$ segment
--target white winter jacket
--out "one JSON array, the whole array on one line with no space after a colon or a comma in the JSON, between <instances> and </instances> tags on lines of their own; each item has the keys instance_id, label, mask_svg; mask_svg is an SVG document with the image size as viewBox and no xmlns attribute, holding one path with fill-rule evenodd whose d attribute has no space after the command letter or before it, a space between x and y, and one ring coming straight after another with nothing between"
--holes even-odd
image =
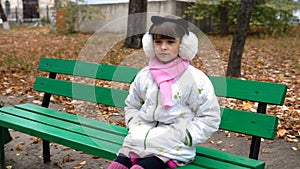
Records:
<instances>
[{"instance_id":1,"label":"white winter jacket","mask_svg":"<svg viewBox=\"0 0 300 169\"><path fill-rule=\"evenodd\" d=\"M139 72L130 88L129 94L126 100L125 115L126 124L129 130L128 134L124 140L123 147L120 152L130 152L136 154L140 157L152 156L155 155L185 163L192 161L195 156L195 146L205 141L214 132L218 129L220 121L220 108L211 83L207 76L201 71L190 65L178 80L172 84L172 93L174 106L167 108L162 107L160 99L160 91L149 70L149 67L146 67ZM121 151L125 149L128 151Z\"/></svg>"}]
</instances>

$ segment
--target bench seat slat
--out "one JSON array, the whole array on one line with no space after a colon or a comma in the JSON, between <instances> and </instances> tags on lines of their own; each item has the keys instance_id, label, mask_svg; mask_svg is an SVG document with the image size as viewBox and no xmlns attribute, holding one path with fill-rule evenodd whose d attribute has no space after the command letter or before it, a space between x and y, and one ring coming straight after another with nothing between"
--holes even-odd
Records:
<instances>
[{"instance_id":1,"label":"bench seat slat","mask_svg":"<svg viewBox=\"0 0 300 169\"><path fill-rule=\"evenodd\" d=\"M287 90L287 86L282 84L278 84L266 82L260 82L247 80L243 80L231 78L219 77L211 76L209 77L215 89L215 92L217 96L240 99L243 100L247 100L257 102L267 103L268 104L283 105L285 97Z\"/></svg>"},{"instance_id":2,"label":"bench seat slat","mask_svg":"<svg viewBox=\"0 0 300 169\"><path fill-rule=\"evenodd\" d=\"M232 154L218 150L213 149L201 146L197 146L196 150L197 156L201 156L216 160L221 161L227 162L236 165L241 166L258 169L263 169L265 165L265 162L258 160L256 160L249 158Z\"/></svg>"},{"instance_id":3,"label":"bench seat slat","mask_svg":"<svg viewBox=\"0 0 300 169\"><path fill-rule=\"evenodd\" d=\"M38 70L42 71L51 72L62 74L72 75L86 77L99 79L106 80L111 80L119 82L131 83L134 80L135 76L140 69L136 68L127 67L102 64L98 64L94 63L84 62L76 60L70 60L51 58L41 58Z\"/></svg>"},{"instance_id":4,"label":"bench seat slat","mask_svg":"<svg viewBox=\"0 0 300 169\"><path fill-rule=\"evenodd\" d=\"M34 90L42 92L46 92L54 94L73 98L96 103L109 105L110 106L121 107L121 108L125 106L124 100L125 100L128 94L128 91L109 88L108 88L97 86L82 84L74 82L70 82L61 80L56 80L48 78L41 77L37 77L34 86ZM56 86L55 88L52 86Z\"/></svg>"},{"instance_id":5,"label":"bench seat slat","mask_svg":"<svg viewBox=\"0 0 300 169\"><path fill-rule=\"evenodd\" d=\"M16 116L33 121L41 123L64 130L76 133L93 138L106 141L108 142L112 142L116 144L122 145L123 140L124 136L117 135L110 132L104 131L106 130L92 128L80 125L80 121L79 120L79 124L70 123L70 122L60 119L58 119L43 115L34 113L20 109L12 108L13 107L8 107L4 109L2 109L2 112ZM65 117L64 116L66 113L61 112L61 117Z\"/></svg>"},{"instance_id":6,"label":"bench seat slat","mask_svg":"<svg viewBox=\"0 0 300 169\"><path fill-rule=\"evenodd\" d=\"M89 137L89 138L97 140L95 137L91 137L91 135L97 135L97 133L92 133L94 134L89 133L89 129L85 130L84 126L82 126L82 129L74 128L68 129L69 122L62 126L58 125L57 121L61 124L65 121L60 121L50 116L40 115L44 113L39 113L32 111L35 109L35 111L39 110L39 112L53 113L59 115L60 115L58 119L62 120L67 119L67 121L72 121L78 123L82 122L74 115L70 114L49 109L41 107L36 105L28 104L21 104L23 105L18 105L18 107L17 108L9 107L2 108L1 111L8 114L13 114L19 118L26 120L30 119L30 123L34 123L35 122L41 124L39 125L44 125L61 130L63 130L58 133L64 133L64 130L65 131L77 134L82 130L83 134L86 130L89 134L88 134L84 137ZM200 161L204 163L206 165L195 163L195 164L199 165L204 168L207 164L209 167L209 162L212 163L221 163L218 165L228 166L227 169L234 168L246 168L244 167L234 167L227 161L223 162L219 159L208 159L205 154L201 150L201 156L197 157ZM121 146L123 140L118 140L117 142L119 141L119 146ZM24 108L30 108L28 112L26 114L26 112ZM93 120L89 119L90 121L94 121L100 123L98 124L103 123ZM56 124L55 127L50 125L52 124L50 123ZM100 137L105 137L102 133ZM33 121L34 115L36 116L34 120L36 121ZM116 125L109 124L108 125L114 126ZM113 140L113 137L109 136L112 140ZM192 166L194 167L192 168L200 168L198 167ZM40 137L40 134L35 136ZM223 152L219 152L220 154L225 153ZM35 112L31 114L29 112L33 112L31 111ZM120 134L118 133L113 133L118 135ZM56 126L60 126L61 127L56 127ZM120 127L122 126L118 126L116 127ZM109 140L106 142L110 142ZM228 159L228 155L226 158ZM81 117L84 119L86 118ZM32 118L30 117L33 116ZM47 117L49 118L44 118ZM79 125L81 124L76 124ZM96 155L98 154L93 154Z\"/></svg>"},{"instance_id":7,"label":"bench seat slat","mask_svg":"<svg viewBox=\"0 0 300 169\"><path fill-rule=\"evenodd\" d=\"M79 124L83 126L86 126L91 128L100 129L117 135L124 136L128 133L126 128L116 125L103 122L80 116L72 115L74 114L66 113L47 108L42 107L34 104L26 103L24 104L16 105L17 108L22 109L40 114L58 119L64 120L75 124ZM64 113L64 116L61 116L61 113Z\"/></svg>"},{"instance_id":8,"label":"bench seat slat","mask_svg":"<svg viewBox=\"0 0 300 169\"><path fill-rule=\"evenodd\" d=\"M79 134L75 132L45 124L49 120L38 118L35 120L40 120L40 122L34 121L23 117L29 115L24 113L24 116L19 117L20 113L15 113L15 115L10 114L6 111L16 112L19 109L8 109L7 107L0 110L0 125L9 128L34 136L42 138L46 140L67 146L77 150L83 151L94 155L112 160L116 157L116 154L121 146L122 141L120 141L120 144L115 144L109 141L105 141L93 138L88 135L87 136ZM188 166L182 167L179 169L206 169L202 167L196 166L192 164Z\"/></svg>"},{"instance_id":9,"label":"bench seat slat","mask_svg":"<svg viewBox=\"0 0 300 169\"><path fill-rule=\"evenodd\" d=\"M194 161L193 164L199 166L214 169L245 169L251 169L248 167L238 165L236 165L226 162L214 159L215 158L208 158L204 156L196 156Z\"/></svg>"},{"instance_id":10,"label":"bench seat slat","mask_svg":"<svg viewBox=\"0 0 300 169\"><path fill-rule=\"evenodd\" d=\"M0 112L0 125L7 128L13 129L19 131L23 133L42 138L46 140L67 146L74 149L86 152L90 154L97 155L111 160L115 158L115 155L118 151L121 146L113 143L95 139L75 133L71 132L51 126L40 123L26 119L15 116Z\"/></svg>"},{"instance_id":11,"label":"bench seat slat","mask_svg":"<svg viewBox=\"0 0 300 169\"><path fill-rule=\"evenodd\" d=\"M254 113L252 112L248 112L226 108L222 108L221 113L222 111L222 118L220 126L220 128L226 130L240 133L250 135L256 136L268 139L274 139L277 131L278 117L265 114Z\"/></svg>"}]
</instances>

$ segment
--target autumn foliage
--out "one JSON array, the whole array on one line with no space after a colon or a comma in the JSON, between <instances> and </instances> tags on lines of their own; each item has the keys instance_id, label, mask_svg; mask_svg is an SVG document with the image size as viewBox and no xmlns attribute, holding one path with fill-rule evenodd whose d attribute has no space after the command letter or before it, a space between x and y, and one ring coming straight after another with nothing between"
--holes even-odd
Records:
<instances>
[{"instance_id":1,"label":"autumn foliage","mask_svg":"<svg viewBox=\"0 0 300 169\"><path fill-rule=\"evenodd\" d=\"M6 97L24 97L25 99L29 97L39 97L39 93L32 90L33 83L37 74L37 68L40 57L50 57L72 59L76 59L82 48L91 35L78 33L66 35L50 33L50 28L45 26L36 28L28 26L23 26L20 28L13 28L9 31L0 29L0 86L1 98ZM278 128L278 138L284 138L290 142L298 142L300 138L300 41L300 32L296 30L286 35L279 37L262 38L251 36L247 38L246 44L242 60L242 79L265 81L286 84L288 87L288 91L284 106L270 106L267 113L278 116L280 120ZM216 36L208 36L224 62L224 69L226 69L232 38L231 36L222 37ZM226 106L251 111L255 111L257 105L250 102L238 101L230 99L226 101ZM127 55L134 51L127 51L119 47L112 49L112 54L118 58L126 54ZM109 118L116 111L112 108L107 108L99 106L105 118ZM52 102L62 103L70 109L73 107L70 100L64 100L61 98L55 98Z\"/></svg>"}]
</instances>

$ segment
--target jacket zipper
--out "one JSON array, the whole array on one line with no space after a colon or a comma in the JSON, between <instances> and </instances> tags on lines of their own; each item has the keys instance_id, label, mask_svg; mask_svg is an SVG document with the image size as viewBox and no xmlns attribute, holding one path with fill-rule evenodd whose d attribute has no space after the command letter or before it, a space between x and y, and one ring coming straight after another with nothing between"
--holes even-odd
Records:
<instances>
[{"instance_id":1,"label":"jacket zipper","mask_svg":"<svg viewBox=\"0 0 300 169\"><path fill-rule=\"evenodd\" d=\"M150 131L152 129L158 126L159 122L157 121L155 126L148 130L144 140L144 149L148 148L147 147L147 143L145 142L147 142L147 138ZM155 113L157 109L158 105L158 99L160 91L160 89L158 86L158 91L156 97L156 104L153 114L153 120L155 120Z\"/></svg>"},{"instance_id":2,"label":"jacket zipper","mask_svg":"<svg viewBox=\"0 0 300 169\"><path fill-rule=\"evenodd\" d=\"M147 147L147 143L145 142L147 142L147 138L150 131L154 128L158 126L159 122L157 121L155 126L148 130L144 140L144 151Z\"/></svg>"}]
</instances>

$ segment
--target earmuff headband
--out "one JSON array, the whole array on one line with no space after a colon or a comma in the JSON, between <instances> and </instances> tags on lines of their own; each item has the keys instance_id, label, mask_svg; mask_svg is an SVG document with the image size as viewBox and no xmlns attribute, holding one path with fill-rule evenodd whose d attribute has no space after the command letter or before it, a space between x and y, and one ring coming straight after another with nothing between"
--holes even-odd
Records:
<instances>
[{"instance_id":1,"label":"earmuff headband","mask_svg":"<svg viewBox=\"0 0 300 169\"><path fill-rule=\"evenodd\" d=\"M171 22L176 24L182 27L185 33L185 34L189 35L188 26L188 22L185 20L181 18L173 19L174 18L169 18L158 16L152 16L151 18L151 22L153 23L149 29L149 32L152 32L152 30L155 25L159 25L165 22Z\"/></svg>"}]
</instances>

